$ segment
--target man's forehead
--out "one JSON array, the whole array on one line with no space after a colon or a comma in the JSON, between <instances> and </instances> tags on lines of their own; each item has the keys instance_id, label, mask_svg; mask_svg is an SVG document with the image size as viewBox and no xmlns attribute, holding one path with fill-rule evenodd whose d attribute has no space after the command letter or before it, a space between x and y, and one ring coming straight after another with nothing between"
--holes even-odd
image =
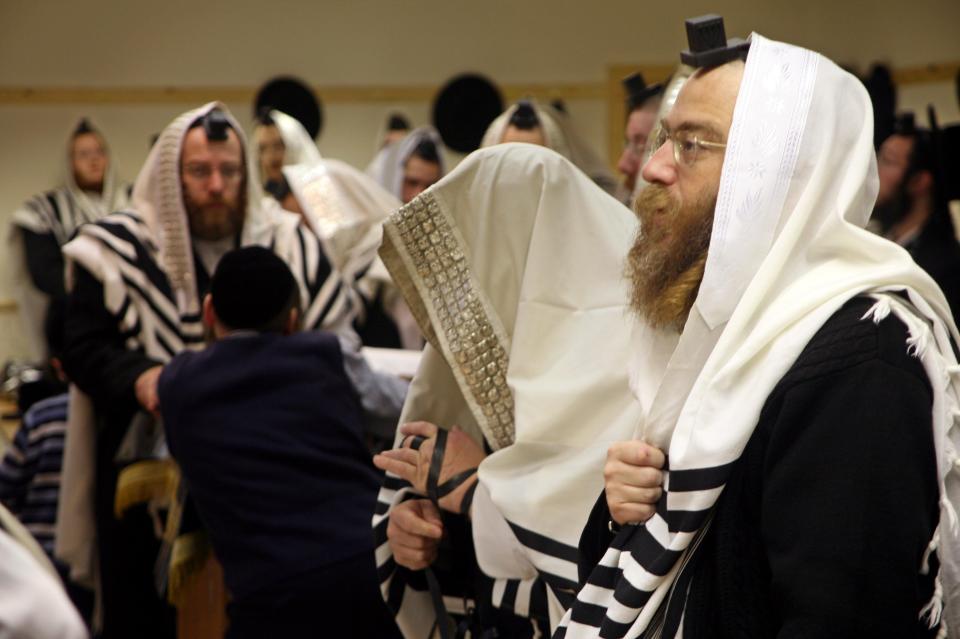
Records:
<instances>
[{"instance_id":1,"label":"man's forehead","mask_svg":"<svg viewBox=\"0 0 960 639\"><path fill-rule=\"evenodd\" d=\"M242 152L242 146L238 135L231 127L227 131L227 141L211 141L207 139L205 130L201 127L196 127L188 131L184 139L183 150L183 156L199 156L211 153L226 154L240 159Z\"/></svg>"},{"instance_id":2,"label":"man's forehead","mask_svg":"<svg viewBox=\"0 0 960 639\"><path fill-rule=\"evenodd\" d=\"M696 129L710 131L725 136L729 130L744 68L743 62L732 62L713 69L699 71L688 79L681 90L674 105L664 120L665 127L671 131L683 129Z\"/></svg>"}]
</instances>

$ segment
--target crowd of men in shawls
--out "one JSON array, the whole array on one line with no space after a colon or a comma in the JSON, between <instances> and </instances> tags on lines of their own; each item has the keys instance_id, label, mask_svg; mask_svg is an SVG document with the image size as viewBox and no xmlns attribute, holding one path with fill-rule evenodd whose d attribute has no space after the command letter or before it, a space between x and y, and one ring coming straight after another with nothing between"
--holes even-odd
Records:
<instances>
[{"instance_id":1,"label":"crowd of men in shawls","mask_svg":"<svg viewBox=\"0 0 960 639\"><path fill-rule=\"evenodd\" d=\"M895 90L881 67L864 83L820 54L760 36L727 39L720 16L687 20L688 46L673 77L651 85L639 73L624 79L626 114L619 182L578 134L563 104L526 100L486 109L482 125L423 127L393 113L366 172L319 153L319 105L288 98L308 91L284 78L260 91L251 138L223 104L214 102L183 113L162 129L133 185L118 180L105 135L84 117L67 136L63 184L28 199L12 218L9 247L27 339L47 376L20 392L21 425L0 466L0 627L26 637L173 637L191 614L211 617L226 637L945 637L960 632L960 428L960 367L955 313L960 306L960 167L956 151L960 126L940 128L935 115L895 114ZM481 105L491 89L467 75L454 83ZM226 590L212 609L190 592L197 582ZM452 169L446 147L470 154Z\"/></svg>"}]
</instances>

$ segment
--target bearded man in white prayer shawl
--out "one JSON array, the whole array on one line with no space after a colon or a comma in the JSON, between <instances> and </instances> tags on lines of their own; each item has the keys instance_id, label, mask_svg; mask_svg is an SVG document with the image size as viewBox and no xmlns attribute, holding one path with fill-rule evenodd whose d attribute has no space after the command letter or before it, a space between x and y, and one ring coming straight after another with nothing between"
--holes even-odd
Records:
<instances>
[{"instance_id":1,"label":"bearded man in white prayer shawl","mask_svg":"<svg viewBox=\"0 0 960 639\"><path fill-rule=\"evenodd\" d=\"M605 191L612 195L617 195L619 186L615 178L600 157L583 139L575 129L569 115L551 106L541 105L533 100L520 100L495 119L488 128L482 140L481 146L485 147L508 142L524 142L548 147L571 161Z\"/></svg>"},{"instance_id":2,"label":"bearded man in white prayer shawl","mask_svg":"<svg viewBox=\"0 0 960 639\"><path fill-rule=\"evenodd\" d=\"M402 414L400 429L396 448L374 459L388 474L378 500L374 526L382 590L406 637L426 637L437 617L438 600L477 636L494 628L504 637L538 636L557 624L577 589L578 536L602 485L601 471L608 445L632 434L640 412L628 389L629 291L622 273L637 220L628 209L597 187L584 173L556 152L528 144L503 144L472 153L452 173L387 220L381 254L429 340ZM437 557L438 538L446 539Z\"/></svg>"},{"instance_id":3,"label":"bearded man in white prayer shawl","mask_svg":"<svg viewBox=\"0 0 960 639\"><path fill-rule=\"evenodd\" d=\"M726 41L720 17L708 16L687 21L690 48L681 58L699 69L686 83L663 123L663 133L642 173L648 185L636 203L642 229L630 254L634 307L641 318L632 352L631 385L643 410L633 439L611 446L603 492L580 541L583 585L555 637L934 637L958 631L957 566L958 367L955 351L957 332L943 294L901 247L863 230L879 190L870 99L859 81L819 54L752 34L749 42Z\"/></svg>"},{"instance_id":4,"label":"bearded man in white prayer shawl","mask_svg":"<svg viewBox=\"0 0 960 639\"><path fill-rule=\"evenodd\" d=\"M17 286L17 301L33 357L38 361L46 360L47 347L42 333L45 311L51 298L64 296L64 261L60 250L81 224L96 221L109 213L125 207L128 201L129 184L118 182L105 137L84 118L73 128L66 150L65 163L61 165L63 173L62 186L34 196L13 214L9 239L12 273Z\"/></svg>"},{"instance_id":5,"label":"bearded man in white prayer shawl","mask_svg":"<svg viewBox=\"0 0 960 639\"><path fill-rule=\"evenodd\" d=\"M173 636L173 613L156 592L153 575L158 546L153 523L144 506L134 506L122 520L114 518L114 504L135 501L137 496L117 494L118 472L127 461L166 454L149 416L158 414L157 381L164 364L183 349L200 349L205 345L200 304L219 257L236 246L266 245L289 265L297 280L304 312L303 328L337 330L349 324L352 313L337 272L330 268L315 237L300 227L298 218L262 195L251 154L246 153L243 131L222 104L212 103L177 117L158 138L134 187L132 208L82 227L78 236L64 247L69 297L63 364L73 384L58 523L56 554L70 565L73 578L89 584L98 571L102 587L103 637Z\"/></svg>"}]
</instances>

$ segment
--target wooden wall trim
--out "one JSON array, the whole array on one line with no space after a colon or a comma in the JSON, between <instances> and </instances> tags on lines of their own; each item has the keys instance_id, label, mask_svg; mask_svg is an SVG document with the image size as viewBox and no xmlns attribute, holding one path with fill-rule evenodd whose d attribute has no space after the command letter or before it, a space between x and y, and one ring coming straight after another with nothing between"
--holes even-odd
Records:
<instances>
[{"instance_id":1,"label":"wooden wall trim","mask_svg":"<svg viewBox=\"0 0 960 639\"><path fill-rule=\"evenodd\" d=\"M9 86L0 88L0 105L75 104L193 104L219 100L227 102L252 102L256 92L256 88L231 86L217 87L25 87ZM314 87L324 103L407 102L432 102L439 86L382 86L352 87L320 86ZM598 83L543 84L529 83L502 86L505 99L512 101L527 96L543 99L606 99L606 86Z\"/></svg>"}]
</instances>

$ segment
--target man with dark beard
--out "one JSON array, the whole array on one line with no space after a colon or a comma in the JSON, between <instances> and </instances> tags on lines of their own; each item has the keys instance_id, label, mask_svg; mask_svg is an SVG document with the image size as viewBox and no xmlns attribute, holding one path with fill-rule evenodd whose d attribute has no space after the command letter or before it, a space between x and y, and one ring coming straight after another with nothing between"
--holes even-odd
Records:
<instances>
[{"instance_id":1,"label":"man with dark beard","mask_svg":"<svg viewBox=\"0 0 960 639\"><path fill-rule=\"evenodd\" d=\"M221 104L213 103L180 116L162 132L135 184L132 208L82 227L77 237L65 246L69 294L63 365L73 383L57 533L56 555L70 565L73 578L89 585L99 576L103 637L171 637L174 633L174 613L155 588L154 571L159 546L150 509L141 502L163 496L140 484L124 485L120 480L126 466L139 460L166 456L166 447L152 418L158 414L157 382L165 363L183 349L199 350L205 345L200 303L219 258L236 246L257 245L268 247L292 268L302 306L304 328L338 330L350 324L350 309L336 272L330 268L314 235L300 229L299 219L263 196L240 127ZM121 518L114 514L133 504Z\"/></svg>"},{"instance_id":2,"label":"man with dark beard","mask_svg":"<svg viewBox=\"0 0 960 639\"><path fill-rule=\"evenodd\" d=\"M881 145L878 153L879 193L871 220L878 223L884 236L907 249L916 262L936 280L946 295L955 315L960 309L960 250L943 195L938 190L936 156L930 132L916 127L913 114L905 114L898 119L893 133Z\"/></svg>"},{"instance_id":3,"label":"man with dark beard","mask_svg":"<svg viewBox=\"0 0 960 639\"><path fill-rule=\"evenodd\" d=\"M957 530L950 523L957 497L955 411L959 396L952 342L958 335L943 294L901 247L864 231L877 190L870 101L858 80L818 54L752 34L750 42L726 40L719 17L706 16L686 22L691 47L681 58L699 69L686 83L663 123L663 134L642 173L649 186L636 203L642 229L629 258L634 310L640 318L631 384L643 411L635 439L610 446L601 494L580 539L581 590L560 625L559 637L933 637L955 623Z\"/></svg>"}]
</instances>

